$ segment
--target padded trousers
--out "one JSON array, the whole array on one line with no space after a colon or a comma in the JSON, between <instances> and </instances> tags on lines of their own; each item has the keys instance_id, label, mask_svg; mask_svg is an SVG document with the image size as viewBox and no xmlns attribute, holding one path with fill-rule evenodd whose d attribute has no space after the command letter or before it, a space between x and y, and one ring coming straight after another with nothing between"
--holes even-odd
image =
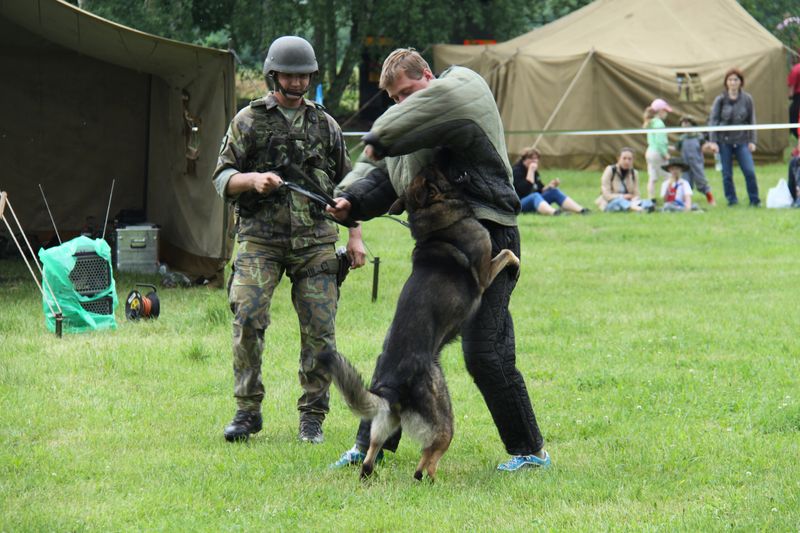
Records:
<instances>
[{"instance_id":1,"label":"padded trousers","mask_svg":"<svg viewBox=\"0 0 800 533\"><path fill-rule=\"evenodd\" d=\"M528 455L540 451L543 446L543 439L538 426L523 376L516 366L515 340L513 322L508 308L511 295L516 284L519 271L509 266L499 274L484 294L478 311L461 327L462 346L466 367L483 396L507 452L512 455ZM520 241L518 228L505 226L487 221L481 221L490 233L493 257L502 249L509 248L520 258ZM356 444L364 450L369 446L370 422L362 420L357 433ZM401 436L399 431L384 443L384 449L395 452Z\"/></svg>"}]
</instances>

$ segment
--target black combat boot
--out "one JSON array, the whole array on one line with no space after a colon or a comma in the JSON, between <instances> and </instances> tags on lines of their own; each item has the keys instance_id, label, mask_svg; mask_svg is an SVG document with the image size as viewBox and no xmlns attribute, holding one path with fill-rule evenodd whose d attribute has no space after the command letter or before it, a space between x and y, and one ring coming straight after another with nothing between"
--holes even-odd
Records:
<instances>
[{"instance_id":1,"label":"black combat boot","mask_svg":"<svg viewBox=\"0 0 800 533\"><path fill-rule=\"evenodd\" d=\"M299 434L299 439L304 442L308 442L314 444L319 444L324 441L324 437L322 429L322 423L324 419L324 415L303 412L300 417Z\"/></svg>"},{"instance_id":2,"label":"black combat boot","mask_svg":"<svg viewBox=\"0 0 800 533\"><path fill-rule=\"evenodd\" d=\"M241 441L246 441L250 434L254 434L258 432L262 429L262 416L260 412L255 412L238 410L233 420L224 430L224 437L228 442Z\"/></svg>"}]
</instances>

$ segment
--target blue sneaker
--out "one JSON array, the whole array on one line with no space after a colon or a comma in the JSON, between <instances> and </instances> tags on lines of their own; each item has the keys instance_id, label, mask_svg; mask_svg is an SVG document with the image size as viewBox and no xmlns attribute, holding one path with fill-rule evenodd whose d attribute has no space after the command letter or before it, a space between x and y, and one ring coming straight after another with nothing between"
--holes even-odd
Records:
<instances>
[{"instance_id":1,"label":"blue sneaker","mask_svg":"<svg viewBox=\"0 0 800 533\"><path fill-rule=\"evenodd\" d=\"M332 469L336 469L354 465L359 465L363 463L366 454L355 445L350 450L345 451L337 461L328 467ZM376 458L376 463L382 463L384 456L383 450L380 450Z\"/></svg>"},{"instance_id":2,"label":"blue sneaker","mask_svg":"<svg viewBox=\"0 0 800 533\"><path fill-rule=\"evenodd\" d=\"M538 457L535 455L516 455L511 457L511 459L498 465L497 469L501 471L516 471L524 467L531 467L546 468L551 465L551 460L549 455L545 450L545 456L543 459Z\"/></svg>"}]
</instances>

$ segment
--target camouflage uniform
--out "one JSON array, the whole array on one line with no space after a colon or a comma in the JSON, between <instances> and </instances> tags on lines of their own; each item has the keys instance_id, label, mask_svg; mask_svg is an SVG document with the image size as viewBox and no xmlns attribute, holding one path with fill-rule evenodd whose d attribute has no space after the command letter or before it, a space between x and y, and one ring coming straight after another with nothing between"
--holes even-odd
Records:
<instances>
[{"instance_id":1,"label":"camouflage uniform","mask_svg":"<svg viewBox=\"0 0 800 533\"><path fill-rule=\"evenodd\" d=\"M270 322L269 309L274 290L285 271L292 283L292 300L300 323L301 343L299 379L304 392L298 401L298 410L323 417L328 410L330 376L317 369L316 355L325 349L335 349L334 330L337 300L335 243L337 239L337 226L323 215L324 209L307 198L282 187L265 196L249 190L235 198L225 195L225 189L232 174L271 171L312 191L319 187L332 194L335 185L350 171L350 160L338 124L315 103L305 99L291 123L279 108L273 93L254 101L234 118L223 141L214 178L216 189L227 200L235 202L239 246L229 291L229 300L233 314L234 393L240 410L258 412L265 393L260 374L264 334Z\"/></svg>"}]
</instances>

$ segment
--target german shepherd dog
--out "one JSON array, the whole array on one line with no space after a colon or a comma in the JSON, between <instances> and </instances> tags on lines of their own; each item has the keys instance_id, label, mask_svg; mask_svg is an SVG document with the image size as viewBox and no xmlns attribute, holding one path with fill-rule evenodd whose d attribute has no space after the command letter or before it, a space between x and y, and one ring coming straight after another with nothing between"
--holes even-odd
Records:
<instances>
[{"instance_id":1,"label":"german shepherd dog","mask_svg":"<svg viewBox=\"0 0 800 533\"><path fill-rule=\"evenodd\" d=\"M453 415L449 394L440 363L440 350L458 335L464 322L478 309L484 291L506 265L519 266L519 259L507 248L492 259L489 233L475 217L457 185L453 184L432 165L425 168L413 180L405 194L389 211L395 214L407 210L412 236L417 241L412 256L412 271L400 294L395 314L376 365L371 387L367 390L359 373L341 354L330 352L320 355L320 363L331 372L334 382L352 411L361 418L372 421L369 447L361 469L361 478L372 475L377 455L385 441L400 427L422 444L422 455L413 476L420 481L425 470L430 480L434 480L438 462L447 450L453 437Z\"/></svg>"}]
</instances>

